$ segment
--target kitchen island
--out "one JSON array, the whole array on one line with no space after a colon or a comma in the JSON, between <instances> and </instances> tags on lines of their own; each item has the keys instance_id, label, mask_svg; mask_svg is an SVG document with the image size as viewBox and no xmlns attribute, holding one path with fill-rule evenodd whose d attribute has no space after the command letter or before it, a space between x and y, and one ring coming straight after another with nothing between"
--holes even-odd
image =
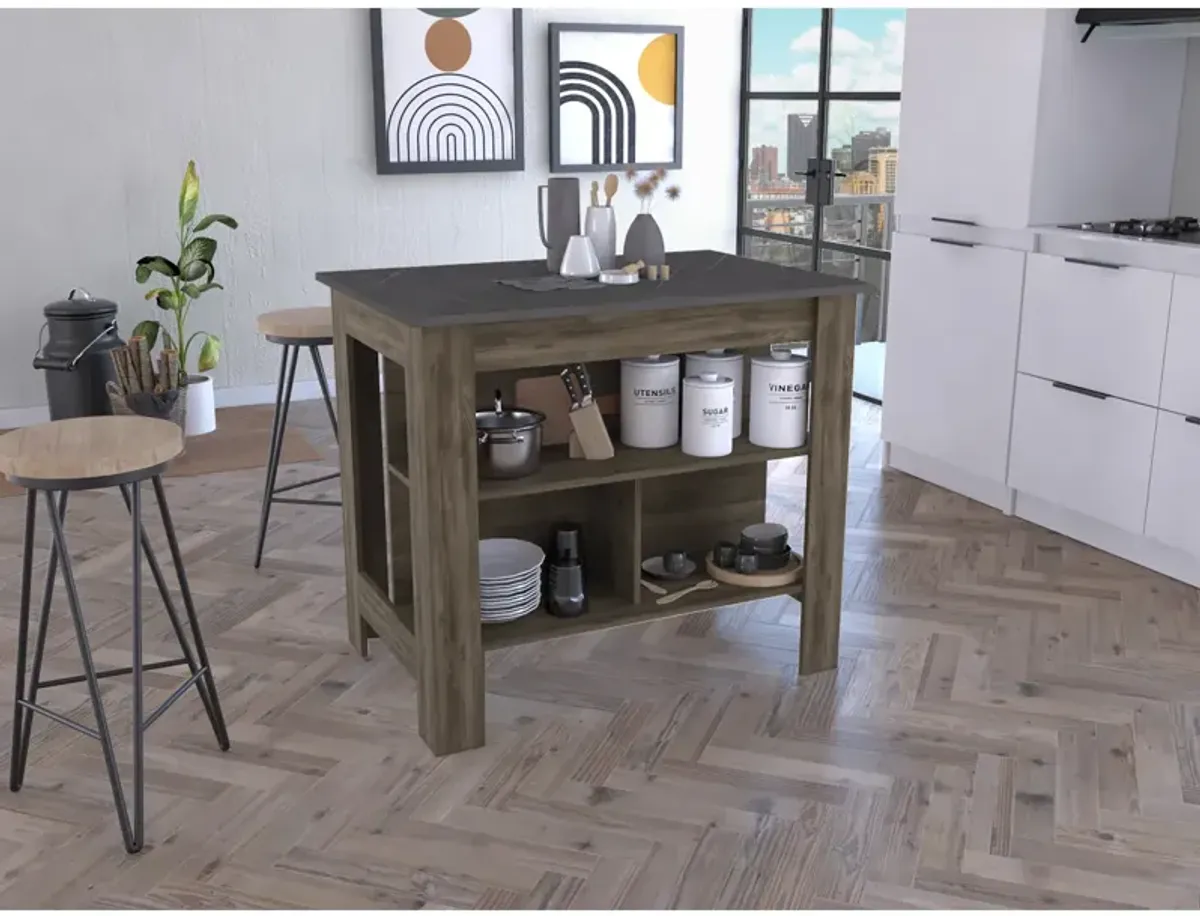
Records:
<instances>
[{"instance_id":1,"label":"kitchen island","mask_svg":"<svg viewBox=\"0 0 1200 916\"><path fill-rule=\"evenodd\" d=\"M346 603L350 641L365 656L371 637L386 644L417 680L420 736L440 756L484 744L484 651L781 595L796 597L804 607L798 659L801 675L834 668L838 659L856 297L870 288L863 283L708 251L671 253L672 280L592 289L532 293L496 281L546 275L544 261L508 262L320 273L316 278L332 289L346 560ZM597 396L614 390L620 358L726 347L761 352L773 343L808 341L813 359L808 443L798 449L767 449L737 438L732 454L719 458L692 458L676 448L643 451L616 445L616 456L604 461L571 460L563 448L543 448L541 470L517 480L478 479L474 412L498 391L511 404L518 379L555 375L563 365L582 362L591 368ZM725 585L660 606L640 586L642 559L678 547L702 558L714 543L765 517L767 460L808 456L803 579L778 589L748 589ZM585 525L591 610L577 619L559 619L542 612L508 623L482 625L479 611L478 542L481 537L518 537L543 543L552 523L569 519Z\"/></svg>"}]
</instances>

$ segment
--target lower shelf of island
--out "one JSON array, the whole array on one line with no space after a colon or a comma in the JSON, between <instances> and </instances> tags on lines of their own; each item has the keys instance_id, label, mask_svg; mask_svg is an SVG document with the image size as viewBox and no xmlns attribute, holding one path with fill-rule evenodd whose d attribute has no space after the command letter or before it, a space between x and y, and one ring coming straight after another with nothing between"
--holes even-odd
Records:
<instances>
[{"instance_id":1,"label":"lower shelf of island","mask_svg":"<svg viewBox=\"0 0 1200 916\"><path fill-rule=\"evenodd\" d=\"M601 594L590 597L588 612L576 618L562 618L551 615L542 609L518 620L506 623L483 624L482 637L485 651L577 635L602 629L639 624L702 611L783 596L797 597L802 591L802 580L776 588L749 588L720 584L715 588L693 592L665 605L656 604L658 597L646 591L638 605L611 595ZM678 588L685 588L691 583L682 583ZM672 591L680 590L672 584Z\"/></svg>"}]
</instances>

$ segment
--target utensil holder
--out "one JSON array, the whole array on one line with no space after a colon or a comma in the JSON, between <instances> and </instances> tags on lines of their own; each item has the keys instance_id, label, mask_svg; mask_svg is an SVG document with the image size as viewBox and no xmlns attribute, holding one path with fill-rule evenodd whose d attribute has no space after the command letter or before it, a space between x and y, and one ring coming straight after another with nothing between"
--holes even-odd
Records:
<instances>
[{"instance_id":1,"label":"utensil holder","mask_svg":"<svg viewBox=\"0 0 1200 916\"><path fill-rule=\"evenodd\" d=\"M169 399L164 395L143 392L126 394L112 381L106 384L106 389L114 415L135 415L167 420L184 429L186 416L187 387L173 389L179 393L175 399Z\"/></svg>"},{"instance_id":2,"label":"utensil holder","mask_svg":"<svg viewBox=\"0 0 1200 916\"><path fill-rule=\"evenodd\" d=\"M614 269L616 265L616 225L614 208L608 206L593 206L587 208L585 216L585 234L591 241L602 270Z\"/></svg>"}]
</instances>

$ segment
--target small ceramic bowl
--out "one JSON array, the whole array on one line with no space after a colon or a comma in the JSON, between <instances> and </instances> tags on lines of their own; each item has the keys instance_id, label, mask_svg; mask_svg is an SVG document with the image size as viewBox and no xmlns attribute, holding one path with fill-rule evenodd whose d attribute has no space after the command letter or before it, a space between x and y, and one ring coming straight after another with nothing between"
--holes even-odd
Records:
<instances>
[{"instance_id":1,"label":"small ceramic bowl","mask_svg":"<svg viewBox=\"0 0 1200 916\"><path fill-rule=\"evenodd\" d=\"M749 525L741 531L741 551L749 550L758 553L781 553L787 549L788 541L788 531L785 526L774 523L760 523Z\"/></svg>"}]
</instances>

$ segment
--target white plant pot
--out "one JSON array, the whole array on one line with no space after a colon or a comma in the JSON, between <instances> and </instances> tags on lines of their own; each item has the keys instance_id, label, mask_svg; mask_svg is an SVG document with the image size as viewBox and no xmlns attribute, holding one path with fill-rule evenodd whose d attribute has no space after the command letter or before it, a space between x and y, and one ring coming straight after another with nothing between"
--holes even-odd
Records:
<instances>
[{"instance_id":1,"label":"white plant pot","mask_svg":"<svg viewBox=\"0 0 1200 916\"><path fill-rule=\"evenodd\" d=\"M215 432L216 426L214 392L212 378L205 376L189 376L188 381L184 431L186 438Z\"/></svg>"}]
</instances>

